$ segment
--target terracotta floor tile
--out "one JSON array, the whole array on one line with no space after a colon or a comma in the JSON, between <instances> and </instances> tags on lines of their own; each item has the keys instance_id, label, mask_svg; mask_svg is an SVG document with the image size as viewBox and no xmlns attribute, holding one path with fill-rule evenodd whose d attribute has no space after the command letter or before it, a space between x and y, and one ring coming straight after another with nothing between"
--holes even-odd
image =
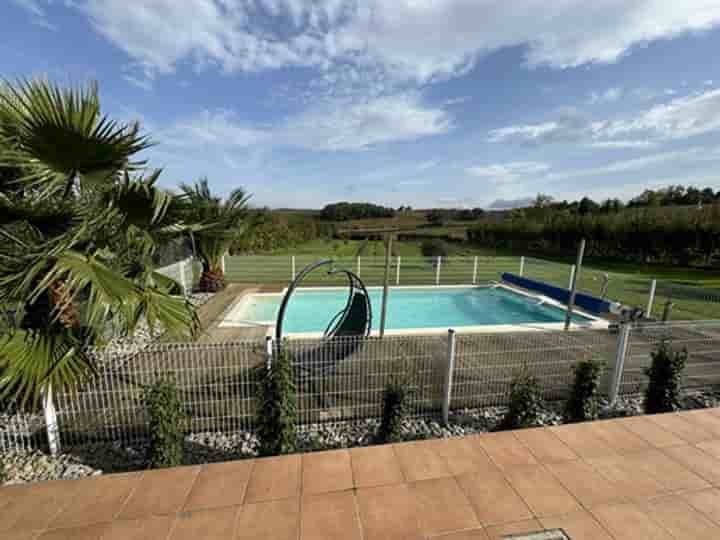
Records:
<instances>
[{"instance_id":1,"label":"terracotta floor tile","mask_svg":"<svg viewBox=\"0 0 720 540\"><path fill-rule=\"evenodd\" d=\"M670 431L665 429L645 416L638 416L614 420L627 429L633 432L651 445L659 448L682 445L686 444L686 442Z\"/></svg>"},{"instance_id":2,"label":"terracotta floor tile","mask_svg":"<svg viewBox=\"0 0 720 540\"><path fill-rule=\"evenodd\" d=\"M533 517L532 513L525 503L509 483L501 472L484 472L468 474L457 477L458 483L470 501L481 524L486 526L525 520Z\"/></svg>"},{"instance_id":3,"label":"terracotta floor tile","mask_svg":"<svg viewBox=\"0 0 720 540\"><path fill-rule=\"evenodd\" d=\"M323 493L351 489L353 485L353 477L350 454L349 450L336 450L332 451L307 453L302 456L302 491L303 495Z\"/></svg>"},{"instance_id":4,"label":"terracotta floor tile","mask_svg":"<svg viewBox=\"0 0 720 540\"><path fill-rule=\"evenodd\" d=\"M2 519L0 519L0 532L11 530L18 534L22 531L45 529L56 515L72 501L75 492L82 483L78 480L73 481L63 480L4 487L0 492L5 503L0 509L2 513Z\"/></svg>"},{"instance_id":5,"label":"terracotta floor tile","mask_svg":"<svg viewBox=\"0 0 720 540\"><path fill-rule=\"evenodd\" d=\"M570 493L574 495L584 507L588 507L600 504L625 500L624 494L617 485L604 477L590 465L582 461L570 461L562 463L550 464L546 466L550 471Z\"/></svg>"},{"instance_id":6,"label":"terracotta floor tile","mask_svg":"<svg viewBox=\"0 0 720 540\"><path fill-rule=\"evenodd\" d=\"M0 540L36 540L41 533L40 531L10 531L6 532L0 532Z\"/></svg>"},{"instance_id":7,"label":"terracotta floor tile","mask_svg":"<svg viewBox=\"0 0 720 540\"><path fill-rule=\"evenodd\" d=\"M118 516L122 519L134 519L152 515L162 515L173 514L181 510L196 478L200 470L200 466L151 470L143 473L139 483Z\"/></svg>"},{"instance_id":8,"label":"terracotta floor tile","mask_svg":"<svg viewBox=\"0 0 720 540\"><path fill-rule=\"evenodd\" d=\"M109 524L104 524L97 524L87 525L79 527L59 529L54 529L46 531L39 536L37 540L102 540L104 534Z\"/></svg>"},{"instance_id":9,"label":"terracotta floor tile","mask_svg":"<svg viewBox=\"0 0 720 540\"><path fill-rule=\"evenodd\" d=\"M109 525L106 531L103 535L103 540L165 540L168 536L172 525L175 519L175 516L154 516L136 520L116 520Z\"/></svg>"},{"instance_id":10,"label":"terracotta floor tile","mask_svg":"<svg viewBox=\"0 0 720 540\"><path fill-rule=\"evenodd\" d=\"M514 535L542 531L544 528L538 520L533 519L523 521L488 527L486 530L489 540L504 540L507 535Z\"/></svg>"},{"instance_id":11,"label":"terracotta floor tile","mask_svg":"<svg viewBox=\"0 0 720 540\"><path fill-rule=\"evenodd\" d=\"M720 527L711 521L705 516L679 497L669 496L650 501L645 504L653 518L675 537L684 540L704 540L720 538Z\"/></svg>"},{"instance_id":12,"label":"terracotta floor tile","mask_svg":"<svg viewBox=\"0 0 720 540\"><path fill-rule=\"evenodd\" d=\"M426 441L420 441L418 442L406 443L393 445L405 479L409 482L424 480L441 477L451 476L451 473L444 459L433 450L433 446Z\"/></svg>"},{"instance_id":13,"label":"terracotta floor tile","mask_svg":"<svg viewBox=\"0 0 720 540\"><path fill-rule=\"evenodd\" d=\"M687 411L679 413L684 419L698 426L713 436L713 438L720 438L720 417L714 414L707 409L701 409L699 410Z\"/></svg>"},{"instance_id":14,"label":"terracotta floor tile","mask_svg":"<svg viewBox=\"0 0 720 540\"><path fill-rule=\"evenodd\" d=\"M511 432L499 432L497 433L490 433L481 435L478 439L479 444L481 445L495 464L502 469L518 466L527 465L534 465L538 464L536 459L526 446L522 444L518 438Z\"/></svg>"},{"instance_id":15,"label":"terracotta floor tile","mask_svg":"<svg viewBox=\"0 0 720 540\"><path fill-rule=\"evenodd\" d=\"M720 439L713 439L715 440L698 443L696 446L705 452L717 459L720 459Z\"/></svg>"},{"instance_id":16,"label":"terracotta floor tile","mask_svg":"<svg viewBox=\"0 0 720 540\"><path fill-rule=\"evenodd\" d=\"M666 414L648 415L647 418L684 440L690 444L694 444L712 439L713 435L695 424L684 418L679 413L664 413Z\"/></svg>"},{"instance_id":17,"label":"terracotta floor tile","mask_svg":"<svg viewBox=\"0 0 720 540\"><path fill-rule=\"evenodd\" d=\"M241 507L224 507L205 510L199 510L191 512L184 512L178 515L169 540L228 540L234 537L237 519Z\"/></svg>"},{"instance_id":18,"label":"terracotta floor tile","mask_svg":"<svg viewBox=\"0 0 720 540\"><path fill-rule=\"evenodd\" d=\"M506 477L531 510L536 517L564 514L580 510L581 508L578 502L556 478L542 466L526 466L513 468L505 471Z\"/></svg>"},{"instance_id":19,"label":"terracotta floor tile","mask_svg":"<svg viewBox=\"0 0 720 540\"><path fill-rule=\"evenodd\" d=\"M684 499L694 508L718 524L720 524L720 489L715 488L698 491L686 492L679 495Z\"/></svg>"},{"instance_id":20,"label":"terracotta floor tile","mask_svg":"<svg viewBox=\"0 0 720 540\"><path fill-rule=\"evenodd\" d=\"M237 505L242 504L253 463L251 459L221 463L209 464L202 467L186 501L184 507L187 511Z\"/></svg>"},{"instance_id":21,"label":"terracotta floor tile","mask_svg":"<svg viewBox=\"0 0 720 540\"><path fill-rule=\"evenodd\" d=\"M694 446L678 446L680 447L665 448L663 452L687 469L690 470L703 479L703 481L706 485L695 488L690 487L686 489L699 489L703 487L708 487L707 482L720 487L720 460L716 459Z\"/></svg>"},{"instance_id":22,"label":"terracotta floor tile","mask_svg":"<svg viewBox=\"0 0 720 540\"><path fill-rule=\"evenodd\" d=\"M472 529L463 531L458 531L453 533L445 534L441 536L433 538L432 540L488 540L489 538L485 529L481 528Z\"/></svg>"},{"instance_id":23,"label":"terracotta floor tile","mask_svg":"<svg viewBox=\"0 0 720 540\"><path fill-rule=\"evenodd\" d=\"M538 461L542 463L553 463L577 459L580 457L574 452L551 431L545 428L521 429L515 433L516 437L527 447Z\"/></svg>"},{"instance_id":24,"label":"terracotta floor tile","mask_svg":"<svg viewBox=\"0 0 720 540\"><path fill-rule=\"evenodd\" d=\"M618 454L586 460L603 476L615 484L620 491L629 499L641 500L660 495L667 492L667 488L655 478L636 466L633 462L628 460L628 456Z\"/></svg>"},{"instance_id":25,"label":"terracotta floor tile","mask_svg":"<svg viewBox=\"0 0 720 540\"><path fill-rule=\"evenodd\" d=\"M649 475L659 482L668 491L700 489L711 486L706 481L658 449L649 451L624 455L628 467L633 467L638 471ZM682 447L665 448L665 452L670 452Z\"/></svg>"},{"instance_id":26,"label":"terracotta floor tile","mask_svg":"<svg viewBox=\"0 0 720 540\"><path fill-rule=\"evenodd\" d=\"M132 493L139 483L141 476L140 472L127 474L109 475L80 480L80 484L70 499L68 504L50 524L50 528L68 528L102 522L109 522L117 516Z\"/></svg>"},{"instance_id":27,"label":"terracotta floor tile","mask_svg":"<svg viewBox=\"0 0 720 540\"><path fill-rule=\"evenodd\" d=\"M300 540L361 540L360 525L354 495L352 491L328 493L304 497L302 501L301 522L301 531Z\"/></svg>"},{"instance_id":28,"label":"terracotta floor tile","mask_svg":"<svg viewBox=\"0 0 720 540\"><path fill-rule=\"evenodd\" d=\"M457 437L446 439L440 439L428 442L437 454L444 458L447 465L453 475L475 472L483 470L497 470L497 468L479 443L479 437L475 436Z\"/></svg>"},{"instance_id":29,"label":"terracotta floor tile","mask_svg":"<svg viewBox=\"0 0 720 540\"><path fill-rule=\"evenodd\" d=\"M350 450L352 468L355 487L371 487L404 482L400 465L392 445L381 445L372 447L354 448Z\"/></svg>"},{"instance_id":30,"label":"terracotta floor tile","mask_svg":"<svg viewBox=\"0 0 720 540\"><path fill-rule=\"evenodd\" d=\"M295 497L299 496L300 492L301 462L301 455L285 456L257 459L254 464L247 487L245 502L249 503Z\"/></svg>"},{"instance_id":31,"label":"terracotta floor tile","mask_svg":"<svg viewBox=\"0 0 720 540\"><path fill-rule=\"evenodd\" d=\"M423 481L410 484L410 490L418 505L418 519L421 531L427 536L437 535L443 533L466 529L479 528L480 524L468 499L459 486L455 478L451 477Z\"/></svg>"},{"instance_id":32,"label":"terracotta floor tile","mask_svg":"<svg viewBox=\"0 0 720 540\"><path fill-rule=\"evenodd\" d=\"M357 499L364 540L413 540L422 538L417 513L417 504L407 483L394 485L357 489Z\"/></svg>"},{"instance_id":33,"label":"terracotta floor tile","mask_svg":"<svg viewBox=\"0 0 720 540\"><path fill-rule=\"evenodd\" d=\"M606 444L616 452L622 453L645 450L650 448L649 443L631 431L625 428L622 424L609 420L591 422L588 424L593 433L600 437Z\"/></svg>"},{"instance_id":34,"label":"terracotta floor tile","mask_svg":"<svg viewBox=\"0 0 720 540\"><path fill-rule=\"evenodd\" d=\"M236 540L297 540L299 533L299 523L300 519L299 508L299 499L293 498L245 505L241 507L237 525Z\"/></svg>"},{"instance_id":35,"label":"terracotta floor tile","mask_svg":"<svg viewBox=\"0 0 720 540\"><path fill-rule=\"evenodd\" d=\"M614 540L591 514L586 511L581 511L561 516L554 516L540 519L543 526L547 529L563 529L572 539L585 540Z\"/></svg>"},{"instance_id":36,"label":"terracotta floor tile","mask_svg":"<svg viewBox=\"0 0 720 540\"><path fill-rule=\"evenodd\" d=\"M559 438L579 456L585 458L589 458L596 457L613 453L613 449L601 438L589 428L590 423L581 423L579 424L571 424L559 426L555 426L548 429Z\"/></svg>"},{"instance_id":37,"label":"terracotta floor tile","mask_svg":"<svg viewBox=\"0 0 720 540\"><path fill-rule=\"evenodd\" d=\"M658 524L650 518L644 510L634 503L619 503L621 504L603 505L592 508L591 512L616 540L672 540L672 536L668 533Z\"/></svg>"}]
</instances>

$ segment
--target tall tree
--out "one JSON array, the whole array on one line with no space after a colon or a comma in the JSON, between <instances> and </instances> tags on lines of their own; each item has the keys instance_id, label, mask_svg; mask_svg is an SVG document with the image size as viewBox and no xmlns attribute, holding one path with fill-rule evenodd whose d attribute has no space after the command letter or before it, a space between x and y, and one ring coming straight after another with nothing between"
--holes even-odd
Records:
<instances>
[{"instance_id":1,"label":"tall tree","mask_svg":"<svg viewBox=\"0 0 720 540\"><path fill-rule=\"evenodd\" d=\"M225 200L211 192L207 178L202 178L193 185L180 184L187 220L200 225L193 235L197 254L202 264L202 273L199 284L199 289L208 292L220 291L226 285L222 266L222 258L232 245L250 226L250 216L248 203L250 196L243 188L234 189Z\"/></svg>"},{"instance_id":2,"label":"tall tree","mask_svg":"<svg viewBox=\"0 0 720 540\"><path fill-rule=\"evenodd\" d=\"M140 271L130 252L152 255L160 235L182 231L182 224L171 221L174 198L154 185L159 172L146 179L134 176L144 162L132 159L151 144L136 124L120 124L101 114L97 85L64 89L41 79L0 86L0 242L0 313L6 314L0 326L0 398L35 402L47 389L68 386L84 379L96 369L90 349L101 344L109 331L131 333L141 320L176 334L192 334L196 319L192 306L185 300L170 295L175 283L146 266Z\"/></svg>"}]
</instances>

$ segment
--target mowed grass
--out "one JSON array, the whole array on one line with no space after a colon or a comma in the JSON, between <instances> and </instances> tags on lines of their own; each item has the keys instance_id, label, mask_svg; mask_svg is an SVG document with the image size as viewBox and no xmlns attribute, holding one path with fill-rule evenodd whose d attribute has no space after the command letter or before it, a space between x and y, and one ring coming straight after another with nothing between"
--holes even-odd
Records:
<instances>
[{"instance_id":1,"label":"mowed grass","mask_svg":"<svg viewBox=\"0 0 720 540\"><path fill-rule=\"evenodd\" d=\"M593 259L587 259L580 276L579 291L600 296L604 282L604 274L608 274L607 298L628 305L646 309L652 279L658 279L657 294L651 315L658 318L662 315L666 302L673 301L671 320L720 319L720 271L673 266L637 265L631 263ZM359 270L356 256L362 242L358 240L318 239L293 248L275 252L271 255L228 257L227 262L227 276L230 281L244 283L269 283L288 284L293 277L292 256L295 255L295 273L299 272L307 265L324 258L332 258L338 266L358 272L368 286L382 285L384 278L384 243L378 240L370 241L363 247ZM477 283L498 281L503 272L518 273L521 256L512 252L481 248L459 243L449 243L451 258L443 261L440 268L440 284L471 284L474 276ZM436 284L438 270L433 260L421 256L420 241L394 242L390 271L390 284L398 284L397 256L400 256L400 285ZM569 284L571 257L539 258L526 257L525 276L566 288ZM313 285L342 285L346 279L341 276L328 276L324 273L313 273L305 283ZM478 259L477 271L473 262L476 255Z\"/></svg>"}]
</instances>

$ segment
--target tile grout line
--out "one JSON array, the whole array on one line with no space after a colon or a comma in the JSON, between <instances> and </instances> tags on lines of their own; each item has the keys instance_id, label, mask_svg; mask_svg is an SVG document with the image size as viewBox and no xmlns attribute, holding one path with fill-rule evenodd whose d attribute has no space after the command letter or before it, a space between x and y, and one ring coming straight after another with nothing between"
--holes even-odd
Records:
<instances>
[{"instance_id":1,"label":"tile grout line","mask_svg":"<svg viewBox=\"0 0 720 540\"><path fill-rule=\"evenodd\" d=\"M243 496L241 499L240 505L243 506L249 504L246 499L247 499L247 494L249 490L250 481L255 470L257 458L251 459L250 469L248 473L248 479L243 492Z\"/></svg>"},{"instance_id":2,"label":"tile grout line","mask_svg":"<svg viewBox=\"0 0 720 540\"><path fill-rule=\"evenodd\" d=\"M305 464L305 460L303 458L303 454L298 456L299 466L298 495L298 507L297 530L297 540L302 540L302 533L303 511L303 480Z\"/></svg>"},{"instance_id":3,"label":"tile grout line","mask_svg":"<svg viewBox=\"0 0 720 540\"><path fill-rule=\"evenodd\" d=\"M365 536L361 517L360 515L359 502L357 498L357 494L358 488L356 484L356 480L355 471L353 465L353 458L351 449L348 449L352 479L352 485L353 483L352 492L353 505L355 512L355 516L358 527L359 534L360 536L360 540L364 540Z\"/></svg>"}]
</instances>

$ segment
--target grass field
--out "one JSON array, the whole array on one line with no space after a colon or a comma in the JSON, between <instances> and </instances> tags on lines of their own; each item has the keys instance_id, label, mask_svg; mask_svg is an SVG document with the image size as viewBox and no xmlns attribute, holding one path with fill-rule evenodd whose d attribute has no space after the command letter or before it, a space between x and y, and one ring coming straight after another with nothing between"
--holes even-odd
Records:
<instances>
[{"instance_id":1,"label":"grass field","mask_svg":"<svg viewBox=\"0 0 720 540\"><path fill-rule=\"evenodd\" d=\"M720 272L705 269L632 264L613 261L587 259L580 277L579 290L600 296L606 273L609 278L607 293L608 298L629 305L646 308L652 279L658 280L657 293L652 315L659 318L668 299L673 302L672 320L720 319ZM306 265L323 258L331 258L337 261L337 265L358 271L356 255L361 244L359 240L315 240L292 249L280 250L266 256L240 256L227 258L227 276L230 281L248 283L288 283L292 277L291 255L295 255L295 271L299 272ZM474 274L477 283L497 281L503 272L519 272L520 254L504 251L490 250L450 242L451 258L443 261L439 272L441 284L471 284ZM401 257L399 285L435 284L439 271L432 260L421 257L419 241L394 242L392 265L390 271L391 284L397 284L397 255ZM568 287L572 258L536 258L526 257L525 276L563 287ZM384 245L380 240L367 243L362 253L359 274L368 286L381 285L384 277ZM318 285L343 283L342 278L314 275L308 283ZM474 256L480 257L476 271L474 267Z\"/></svg>"}]
</instances>

